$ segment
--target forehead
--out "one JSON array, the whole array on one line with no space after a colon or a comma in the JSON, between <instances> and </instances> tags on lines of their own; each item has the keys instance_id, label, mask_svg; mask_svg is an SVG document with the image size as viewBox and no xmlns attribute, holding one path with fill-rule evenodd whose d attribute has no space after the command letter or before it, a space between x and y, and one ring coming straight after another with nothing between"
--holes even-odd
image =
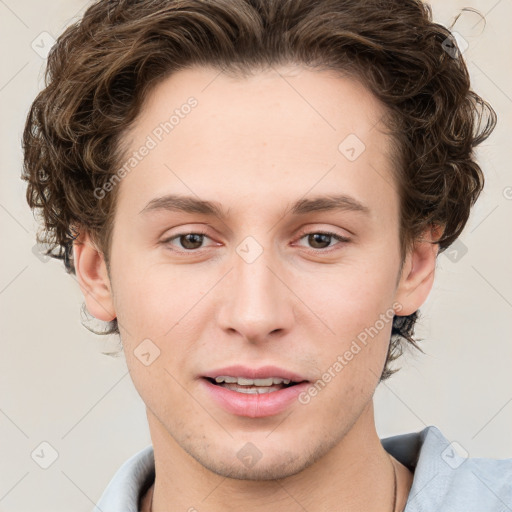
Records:
<instances>
[{"instance_id":1,"label":"forehead","mask_svg":"<svg viewBox=\"0 0 512 512\"><path fill-rule=\"evenodd\" d=\"M217 69L196 67L179 71L159 83L149 94L133 127L125 137L128 148L125 161L145 146L150 148L122 181L120 201L129 196L140 210L153 198L164 193L179 193L227 203L236 209L270 194L277 200L276 206L282 206L282 201L301 198L310 190L316 195L327 192L347 193L385 207L391 197L396 202L390 155L390 138L382 131L385 108L364 86L355 80L326 71L313 71L293 65L259 72L245 78L235 78Z\"/></svg>"}]
</instances>

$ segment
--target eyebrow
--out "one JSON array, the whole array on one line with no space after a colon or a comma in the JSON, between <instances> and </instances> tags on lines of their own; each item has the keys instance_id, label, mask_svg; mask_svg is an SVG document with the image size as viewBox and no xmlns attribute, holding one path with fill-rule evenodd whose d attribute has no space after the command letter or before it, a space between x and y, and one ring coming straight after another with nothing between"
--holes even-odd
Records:
<instances>
[{"instance_id":1,"label":"eyebrow","mask_svg":"<svg viewBox=\"0 0 512 512\"><path fill-rule=\"evenodd\" d=\"M172 211L186 213L194 213L215 216L221 219L225 219L227 215L221 203L212 201L202 200L192 196L186 196L174 194L170 194L150 200L147 204L139 213L146 213L156 211ZM343 195L328 195L309 198L301 199L294 203L291 209L291 214L298 216L314 212L341 211L351 211L358 212L369 215L371 210L366 206L351 196Z\"/></svg>"}]
</instances>

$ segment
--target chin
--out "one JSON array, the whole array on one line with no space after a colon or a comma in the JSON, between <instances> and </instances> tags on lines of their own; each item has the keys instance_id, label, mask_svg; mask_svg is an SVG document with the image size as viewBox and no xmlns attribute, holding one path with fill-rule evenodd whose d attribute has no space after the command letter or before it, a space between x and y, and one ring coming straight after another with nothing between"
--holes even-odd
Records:
<instances>
[{"instance_id":1,"label":"chin","mask_svg":"<svg viewBox=\"0 0 512 512\"><path fill-rule=\"evenodd\" d=\"M313 464L328 452L332 447L331 443L325 442L313 446L298 442L294 446L294 450L286 449L282 443L271 443L267 441L265 448L258 449L256 445L249 441L242 444L240 448L232 452L232 456L228 456L232 447L218 447L218 453L214 453L210 446L207 452L198 448L186 450L197 462L210 471L220 476L237 480L258 481L267 481L283 479L298 474Z\"/></svg>"},{"instance_id":2,"label":"chin","mask_svg":"<svg viewBox=\"0 0 512 512\"><path fill-rule=\"evenodd\" d=\"M289 462L283 462L282 458L289 458L292 456L288 454L283 456L279 455L274 462L268 460L264 462L262 458L251 467L247 467L237 459L235 463L226 461L226 462L209 460L204 461L198 460L205 468L222 477L238 480L257 481L273 481L289 477L299 473L307 467L306 461L299 457Z\"/></svg>"}]
</instances>

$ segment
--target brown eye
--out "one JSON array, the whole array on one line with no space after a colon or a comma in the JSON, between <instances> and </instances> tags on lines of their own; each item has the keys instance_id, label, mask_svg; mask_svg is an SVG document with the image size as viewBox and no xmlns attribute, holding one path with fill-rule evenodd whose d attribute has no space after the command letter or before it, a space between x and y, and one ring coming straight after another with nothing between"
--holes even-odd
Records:
<instances>
[{"instance_id":1,"label":"brown eye","mask_svg":"<svg viewBox=\"0 0 512 512\"><path fill-rule=\"evenodd\" d=\"M189 250L198 249L201 245L203 241L203 235L198 233L189 233L191 234L180 235L179 238L180 242L184 248Z\"/></svg>"},{"instance_id":2,"label":"brown eye","mask_svg":"<svg viewBox=\"0 0 512 512\"><path fill-rule=\"evenodd\" d=\"M205 233L195 232L190 232L186 233L181 233L168 238L162 242L165 245L170 245L172 250L174 250L177 252L191 252L196 251L201 248L205 237L208 238ZM179 243L177 248L175 243L171 243L176 240L179 242Z\"/></svg>"},{"instance_id":3,"label":"brown eye","mask_svg":"<svg viewBox=\"0 0 512 512\"><path fill-rule=\"evenodd\" d=\"M316 251L323 252L330 252L331 248L335 250L336 246L339 245L350 242L350 239L335 233L327 232L312 232L308 233L303 233L300 239L307 238L308 247ZM338 241L338 244L332 244L331 246L332 239Z\"/></svg>"},{"instance_id":4,"label":"brown eye","mask_svg":"<svg viewBox=\"0 0 512 512\"><path fill-rule=\"evenodd\" d=\"M316 249L320 249L328 247L333 236L323 233L313 233L308 235L308 243L310 243L312 247Z\"/></svg>"}]
</instances>

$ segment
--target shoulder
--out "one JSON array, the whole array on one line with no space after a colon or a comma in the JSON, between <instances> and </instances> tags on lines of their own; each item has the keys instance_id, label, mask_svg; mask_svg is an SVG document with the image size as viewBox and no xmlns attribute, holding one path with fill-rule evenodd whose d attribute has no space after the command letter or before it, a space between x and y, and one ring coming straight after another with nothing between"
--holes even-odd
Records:
<instances>
[{"instance_id":1,"label":"shoulder","mask_svg":"<svg viewBox=\"0 0 512 512\"><path fill-rule=\"evenodd\" d=\"M412 471L414 476L405 512L425 512L433 510L446 510L452 512L501 512L505 510L512 510L512 459L471 458L458 443L449 441L436 426L429 426L419 432L396 436L382 440L384 448Z\"/></svg>"},{"instance_id":2,"label":"shoulder","mask_svg":"<svg viewBox=\"0 0 512 512\"><path fill-rule=\"evenodd\" d=\"M140 508L140 502L142 497L154 480L155 476L155 471L154 452L151 444L126 460L116 472L101 496L94 509L93 512L138 512Z\"/></svg>"},{"instance_id":3,"label":"shoulder","mask_svg":"<svg viewBox=\"0 0 512 512\"><path fill-rule=\"evenodd\" d=\"M440 474L444 479L445 499L447 503L458 502L459 506L464 505L466 510L485 510L489 512L494 511L512 510L512 459L466 458L458 456L453 456L454 466L449 465L447 470Z\"/></svg>"}]
</instances>

